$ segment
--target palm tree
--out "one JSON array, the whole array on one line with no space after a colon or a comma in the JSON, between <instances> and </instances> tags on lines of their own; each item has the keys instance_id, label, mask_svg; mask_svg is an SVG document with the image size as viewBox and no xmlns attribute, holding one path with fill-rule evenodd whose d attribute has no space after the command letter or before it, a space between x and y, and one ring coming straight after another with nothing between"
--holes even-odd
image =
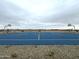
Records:
<instances>
[{"instance_id":1,"label":"palm tree","mask_svg":"<svg viewBox=\"0 0 79 59\"><path fill-rule=\"evenodd\" d=\"M13 26L10 24L8 24L4 26L4 30L8 27L9 27Z\"/></svg>"},{"instance_id":2,"label":"palm tree","mask_svg":"<svg viewBox=\"0 0 79 59\"><path fill-rule=\"evenodd\" d=\"M9 24L7 26L11 27L13 25Z\"/></svg>"},{"instance_id":3,"label":"palm tree","mask_svg":"<svg viewBox=\"0 0 79 59\"><path fill-rule=\"evenodd\" d=\"M75 30L75 25L69 24L67 25L68 27L73 26L73 30Z\"/></svg>"},{"instance_id":4,"label":"palm tree","mask_svg":"<svg viewBox=\"0 0 79 59\"><path fill-rule=\"evenodd\" d=\"M7 27L11 27L13 25L10 24L8 24L4 26L4 33ZM7 31L8 31L8 30L7 29Z\"/></svg>"}]
</instances>

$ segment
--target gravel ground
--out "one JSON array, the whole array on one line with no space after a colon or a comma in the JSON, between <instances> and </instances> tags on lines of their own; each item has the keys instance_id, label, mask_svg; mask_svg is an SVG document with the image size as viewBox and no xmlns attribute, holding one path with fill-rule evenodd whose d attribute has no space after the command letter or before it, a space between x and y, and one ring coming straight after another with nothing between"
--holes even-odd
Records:
<instances>
[{"instance_id":1,"label":"gravel ground","mask_svg":"<svg viewBox=\"0 0 79 59\"><path fill-rule=\"evenodd\" d=\"M0 59L79 59L79 45L19 45L11 46L7 45L9 46L0 46Z\"/></svg>"}]
</instances>

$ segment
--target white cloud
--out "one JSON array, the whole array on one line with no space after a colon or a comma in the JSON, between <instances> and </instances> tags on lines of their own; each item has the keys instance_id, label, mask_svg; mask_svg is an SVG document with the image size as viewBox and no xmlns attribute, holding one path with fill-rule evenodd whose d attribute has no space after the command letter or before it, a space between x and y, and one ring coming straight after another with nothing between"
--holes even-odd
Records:
<instances>
[{"instance_id":1,"label":"white cloud","mask_svg":"<svg viewBox=\"0 0 79 59\"><path fill-rule=\"evenodd\" d=\"M55 24L57 24L57 27L59 23L61 25L70 23L74 24L78 24L79 22L79 1L77 0L0 0L0 24L2 25L7 24L9 23L14 24L18 26L20 25L22 27L26 27L30 28L30 26L32 27L39 28L43 26L46 26L47 29L49 26L51 27L49 28L53 28L50 26L54 25ZM51 23L52 25L47 25L49 24L47 23ZM45 24L40 24L43 23Z\"/></svg>"}]
</instances>

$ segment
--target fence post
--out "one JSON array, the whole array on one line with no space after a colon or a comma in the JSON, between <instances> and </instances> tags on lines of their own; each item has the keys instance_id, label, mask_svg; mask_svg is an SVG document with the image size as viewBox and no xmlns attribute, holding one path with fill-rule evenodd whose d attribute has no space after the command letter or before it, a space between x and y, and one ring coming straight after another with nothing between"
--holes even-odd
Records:
<instances>
[{"instance_id":1,"label":"fence post","mask_svg":"<svg viewBox=\"0 0 79 59\"><path fill-rule=\"evenodd\" d=\"M38 30L38 40L40 40L40 34L41 30Z\"/></svg>"}]
</instances>

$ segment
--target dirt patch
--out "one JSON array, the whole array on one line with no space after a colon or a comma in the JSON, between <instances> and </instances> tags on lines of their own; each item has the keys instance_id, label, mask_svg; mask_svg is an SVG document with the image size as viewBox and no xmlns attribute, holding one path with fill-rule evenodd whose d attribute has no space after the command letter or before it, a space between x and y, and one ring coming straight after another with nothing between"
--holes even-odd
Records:
<instances>
[{"instance_id":1,"label":"dirt patch","mask_svg":"<svg viewBox=\"0 0 79 59\"><path fill-rule=\"evenodd\" d=\"M79 45L70 45L72 46L68 45L17 45L13 46L0 46L0 59L79 59Z\"/></svg>"}]
</instances>

